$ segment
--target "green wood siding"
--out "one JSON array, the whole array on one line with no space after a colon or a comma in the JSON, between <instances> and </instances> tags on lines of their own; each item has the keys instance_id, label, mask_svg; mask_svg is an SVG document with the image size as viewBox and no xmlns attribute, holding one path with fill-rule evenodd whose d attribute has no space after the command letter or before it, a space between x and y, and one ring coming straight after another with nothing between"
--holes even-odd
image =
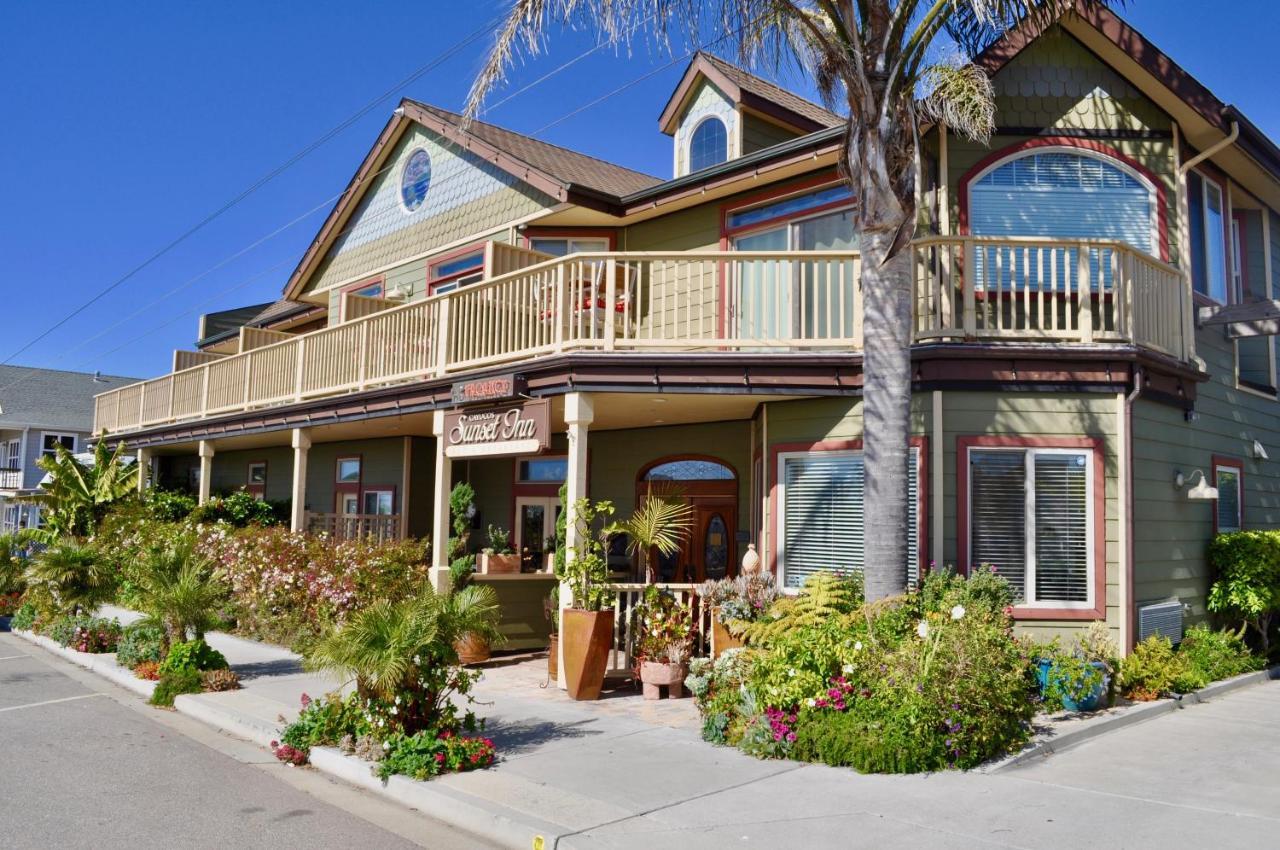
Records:
<instances>
[{"instance_id":1,"label":"green wood siding","mask_svg":"<svg viewBox=\"0 0 1280 850\"><path fill-rule=\"evenodd\" d=\"M290 500L292 491L292 474L293 464L292 449L287 447L270 447L271 448L216 453L213 458L210 491L212 495L226 495L245 487L248 479L248 463L258 461L267 461L267 478L264 495L268 501Z\"/></svg>"},{"instance_id":2,"label":"green wood siding","mask_svg":"<svg viewBox=\"0 0 1280 850\"><path fill-rule=\"evenodd\" d=\"M395 487L395 512L400 513L402 502L403 439L396 437L375 439L322 443L315 443L309 451L306 490L306 510L319 513L329 513L335 510L334 496L337 458L358 455L362 458L362 487Z\"/></svg>"},{"instance_id":3,"label":"green wood siding","mask_svg":"<svg viewBox=\"0 0 1280 850\"><path fill-rule=\"evenodd\" d=\"M746 155L797 137L798 133L750 113L743 113L743 124L742 153Z\"/></svg>"}]
</instances>

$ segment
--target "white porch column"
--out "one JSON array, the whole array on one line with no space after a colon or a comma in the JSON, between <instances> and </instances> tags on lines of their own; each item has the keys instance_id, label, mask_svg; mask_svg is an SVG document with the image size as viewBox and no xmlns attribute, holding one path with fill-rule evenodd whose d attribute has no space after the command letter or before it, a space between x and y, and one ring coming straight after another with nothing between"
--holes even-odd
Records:
<instances>
[{"instance_id":1,"label":"white porch column","mask_svg":"<svg viewBox=\"0 0 1280 850\"><path fill-rule=\"evenodd\" d=\"M152 469L151 470L152 458L150 450L139 447L136 453L136 467L138 471L137 491L140 496L144 493L150 484Z\"/></svg>"},{"instance_id":2,"label":"white porch column","mask_svg":"<svg viewBox=\"0 0 1280 850\"><path fill-rule=\"evenodd\" d=\"M199 467L200 473L199 480L198 503L204 504L210 499L212 471L212 460L215 454L215 449L213 443L209 441L201 440L198 445Z\"/></svg>"},{"instance_id":3,"label":"white porch column","mask_svg":"<svg viewBox=\"0 0 1280 850\"><path fill-rule=\"evenodd\" d=\"M567 486L565 511L566 521L566 563L572 560L580 543L577 524L576 507L578 500L588 497L587 457L589 425L593 422L594 416L593 402L590 396L580 393L570 393L565 396L565 419L568 431ZM572 606L572 594L568 584L563 582L559 586L560 621L563 625L564 610ZM558 643L558 686L563 689L567 687L565 676L564 649L565 642L562 638Z\"/></svg>"},{"instance_id":4,"label":"white porch column","mask_svg":"<svg viewBox=\"0 0 1280 850\"><path fill-rule=\"evenodd\" d=\"M446 592L450 587L448 540L450 535L449 496L452 485L452 462L445 452L446 442L444 432L444 411L438 410L433 413L433 432L436 444L432 512L431 550L432 566L430 572L432 586L438 592Z\"/></svg>"},{"instance_id":5,"label":"white porch column","mask_svg":"<svg viewBox=\"0 0 1280 850\"><path fill-rule=\"evenodd\" d=\"M308 429L299 428L292 431L291 443L293 450L292 490L291 499L291 531L298 532L306 530L306 491L308 464L308 454L312 443Z\"/></svg>"}]
</instances>

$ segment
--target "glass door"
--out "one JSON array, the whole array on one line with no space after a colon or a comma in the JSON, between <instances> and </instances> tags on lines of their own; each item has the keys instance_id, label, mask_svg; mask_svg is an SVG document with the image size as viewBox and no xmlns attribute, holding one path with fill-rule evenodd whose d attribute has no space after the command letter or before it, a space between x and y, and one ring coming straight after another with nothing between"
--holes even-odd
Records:
<instances>
[{"instance_id":1,"label":"glass door","mask_svg":"<svg viewBox=\"0 0 1280 850\"><path fill-rule=\"evenodd\" d=\"M554 546L556 522L561 509L558 497L516 497L515 547L522 557L522 571L541 571L546 569L546 553L550 551L549 542Z\"/></svg>"}]
</instances>

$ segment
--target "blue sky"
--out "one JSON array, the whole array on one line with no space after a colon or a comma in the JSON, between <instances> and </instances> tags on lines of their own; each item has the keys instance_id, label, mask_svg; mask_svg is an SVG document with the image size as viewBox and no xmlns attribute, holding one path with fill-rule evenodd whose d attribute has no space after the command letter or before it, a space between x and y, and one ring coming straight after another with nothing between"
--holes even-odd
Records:
<instances>
[{"instance_id":1,"label":"blue sky","mask_svg":"<svg viewBox=\"0 0 1280 850\"><path fill-rule=\"evenodd\" d=\"M10 0L0 5L0 176L0 360L7 358L41 332L406 76L498 15L507 3L491 0L460 3L314 0L304 6L272 0L229 0L201 5L143 0L127 3ZM273 299L381 128L400 94L459 109L492 36L485 35L442 66L415 81L194 236L11 362L147 377L167 370L174 347L191 347L199 313ZM1135 26L1224 100L1240 106L1263 130L1280 140L1280 103L1275 96L1275 32L1280 12L1272 0L1239 0L1219 5L1184 0L1131 0L1124 14ZM658 132L656 119L685 64L678 62L615 96L537 134L541 138L665 177L670 171L670 140ZM530 133L672 60L641 42L629 54L600 50L484 116L496 123ZM532 81L593 45L587 33L553 35L547 54L514 70L508 92ZM317 210L249 252L245 248L318 206ZM1230 7L1232 15L1205 15L1205 9Z\"/></svg>"}]
</instances>

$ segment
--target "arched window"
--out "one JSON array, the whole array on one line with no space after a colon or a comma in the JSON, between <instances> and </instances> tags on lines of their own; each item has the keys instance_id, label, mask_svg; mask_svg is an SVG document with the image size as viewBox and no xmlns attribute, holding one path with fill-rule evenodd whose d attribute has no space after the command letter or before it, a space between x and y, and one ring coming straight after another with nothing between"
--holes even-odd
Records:
<instances>
[{"instance_id":1,"label":"arched window","mask_svg":"<svg viewBox=\"0 0 1280 850\"><path fill-rule=\"evenodd\" d=\"M1122 241L1150 254L1159 255L1158 200L1156 188L1138 172L1116 160L1091 151L1064 147L1035 149L998 162L976 178L969 187L969 230L975 236L1034 236L1066 239L1089 238Z\"/></svg>"},{"instance_id":2,"label":"arched window","mask_svg":"<svg viewBox=\"0 0 1280 850\"><path fill-rule=\"evenodd\" d=\"M736 477L735 472L727 465L713 460L688 458L660 462L649 468L643 475L643 481L733 481Z\"/></svg>"},{"instance_id":3,"label":"arched window","mask_svg":"<svg viewBox=\"0 0 1280 850\"><path fill-rule=\"evenodd\" d=\"M722 163L728 159L728 136L726 126L719 118L713 116L705 119L695 127L689 141L689 172L695 172Z\"/></svg>"}]
</instances>

